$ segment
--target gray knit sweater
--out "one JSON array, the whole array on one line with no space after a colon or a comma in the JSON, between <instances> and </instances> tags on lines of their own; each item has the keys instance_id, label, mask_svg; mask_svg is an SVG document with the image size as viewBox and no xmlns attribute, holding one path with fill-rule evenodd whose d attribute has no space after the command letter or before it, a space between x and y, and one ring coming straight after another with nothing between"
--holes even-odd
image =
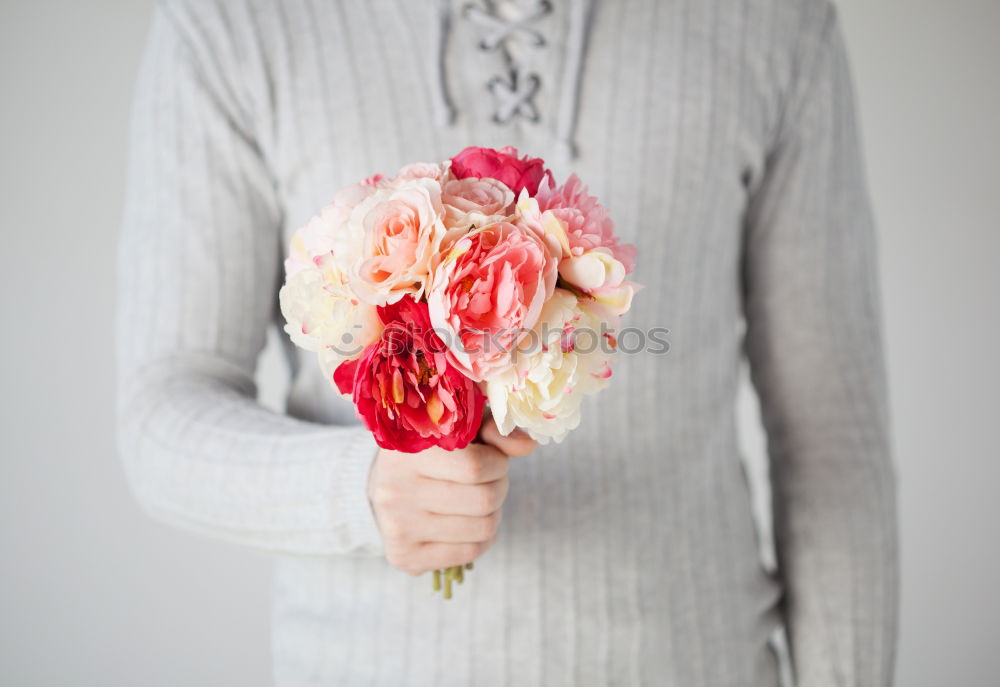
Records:
<instances>
[{"instance_id":1,"label":"gray knit sweater","mask_svg":"<svg viewBox=\"0 0 1000 687\"><path fill-rule=\"evenodd\" d=\"M784 621L800 686L885 685L891 681L895 639L897 566L893 467L889 458L873 235L848 70L835 12L825 0L529 0L510 13L500 1L372 0L168 0L157 8L136 91L127 202L120 252L120 448L134 493L150 514L180 526L275 553L273 660L278 685L515 685L772 686L778 673L767 637ZM292 376L286 416L265 411L255 400L254 372L267 330L277 322L276 299L288 237L344 185L414 160L441 160L467 145L508 146L548 159L559 179L576 170L612 212L622 238L640 247L635 279L645 285L625 323L638 329L669 327L670 350L619 354L611 387L584 406L584 423L567 440L514 463L501 536L449 603L432 593L427 577L413 578L387 565L364 488L376 446L307 355L288 348ZM739 366L746 355L762 404L770 451L779 573L761 566L733 418Z\"/></svg>"}]
</instances>

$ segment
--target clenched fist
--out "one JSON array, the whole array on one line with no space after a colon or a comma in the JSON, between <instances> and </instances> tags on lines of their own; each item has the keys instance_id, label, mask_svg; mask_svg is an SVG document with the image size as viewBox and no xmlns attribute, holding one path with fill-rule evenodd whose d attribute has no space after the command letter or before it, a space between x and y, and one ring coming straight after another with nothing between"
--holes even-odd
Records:
<instances>
[{"instance_id":1,"label":"clenched fist","mask_svg":"<svg viewBox=\"0 0 1000 687\"><path fill-rule=\"evenodd\" d=\"M535 449L535 442L518 429L506 437L500 435L493 418L488 417L483 423L480 435L482 443L472 443L467 448L453 451L433 448L415 454L380 449L369 476L368 493L383 540L386 557L389 563L413 575L464 564L475 560L490 547L495 539L502 515L502 507L509 485L507 476L509 457L527 455Z\"/></svg>"}]
</instances>

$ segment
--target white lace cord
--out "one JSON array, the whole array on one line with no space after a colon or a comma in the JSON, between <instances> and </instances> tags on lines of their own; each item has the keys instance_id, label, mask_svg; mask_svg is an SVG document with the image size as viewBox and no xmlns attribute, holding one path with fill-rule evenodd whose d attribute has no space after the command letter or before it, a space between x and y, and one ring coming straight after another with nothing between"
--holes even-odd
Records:
<instances>
[{"instance_id":1,"label":"white lace cord","mask_svg":"<svg viewBox=\"0 0 1000 687\"><path fill-rule=\"evenodd\" d=\"M533 10L513 21L498 16L495 0L484 0L485 9L469 2L462 7L463 16L484 30L485 34L478 47L484 51L501 51L507 68L507 77L498 75L489 80L487 87L495 98L494 122L507 124L517 115L534 122L540 121L540 114L534 99L541 85L540 77L533 73L525 74L507 46L509 39L520 38L533 48L545 47L547 42L543 34L528 24L552 12L551 0L538 0ZM579 95L583 65L592 26L593 0L570 0L570 18L566 65L562 78L559 109L556 122L556 154L567 160L575 159L579 151L575 138L578 119ZM455 121L457 111L448 88L446 59L452 24L451 0L440 0L437 66L435 77L438 96L438 121L449 126Z\"/></svg>"},{"instance_id":2,"label":"white lace cord","mask_svg":"<svg viewBox=\"0 0 1000 687\"><path fill-rule=\"evenodd\" d=\"M439 125L445 126L453 124L456 118L456 109L448 88L447 69L447 54L451 31L452 17L451 0L439 0L439 16L437 24L437 63L434 72L435 85L438 94L437 111L436 115Z\"/></svg>"},{"instance_id":3,"label":"white lace cord","mask_svg":"<svg viewBox=\"0 0 1000 687\"><path fill-rule=\"evenodd\" d=\"M470 3L464 6L463 10L465 17L485 30L486 34L480 43L480 49L492 51L500 48L508 39L517 34L522 34L533 47L543 47L546 43L544 36L541 32L529 26L529 23L539 19L551 12L552 6L550 0L540 0L531 13L515 20L506 20L496 14L496 7L494 3L487 1L488 11Z\"/></svg>"},{"instance_id":4,"label":"white lace cord","mask_svg":"<svg viewBox=\"0 0 1000 687\"><path fill-rule=\"evenodd\" d=\"M533 99L540 86L540 79L537 74L529 74L524 78L515 70L510 70L509 81L500 76L494 76L486 86L494 96L496 103L493 119L496 123L503 124L509 123L516 116L520 116L532 122L537 122L540 118L538 109Z\"/></svg>"},{"instance_id":5,"label":"white lace cord","mask_svg":"<svg viewBox=\"0 0 1000 687\"><path fill-rule=\"evenodd\" d=\"M579 95L583 65L591 30L593 14L593 0L572 0L570 11L570 23L566 65L563 77L556 131L558 154L566 160L575 159L578 153L578 147L575 139L580 102Z\"/></svg>"},{"instance_id":6,"label":"white lace cord","mask_svg":"<svg viewBox=\"0 0 1000 687\"><path fill-rule=\"evenodd\" d=\"M502 54L507 70L506 76L498 75L490 79L487 85L495 100L494 121L501 124L509 123L517 116L523 117L529 121L536 122L541 118L534 100L541 84L539 74L527 73L515 58L507 43L513 40L524 40L529 46L537 48L547 45L544 34L528 25L553 11L550 0L538 0L534 7L519 18L512 20L499 16L497 4L492 0L484 0L485 9L472 3L463 6L463 16L485 32L478 48L484 51L498 51Z\"/></svg>"}]
</instances>

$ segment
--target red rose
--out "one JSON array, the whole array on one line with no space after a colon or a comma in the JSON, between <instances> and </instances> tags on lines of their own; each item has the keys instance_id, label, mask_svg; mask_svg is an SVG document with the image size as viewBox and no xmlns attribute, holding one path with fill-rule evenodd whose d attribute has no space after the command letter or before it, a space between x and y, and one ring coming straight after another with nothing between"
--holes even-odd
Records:
<instances>
[{"instance_id":1,"label":"red rose","mask_svg":"<svg viewBox=\"0 0 1000 687\"><path fill-rule=\"evenodd\" d=\"M515 197L519 196L522 189L526 189L531 196L535 195L543 178L548 176L550 187L554 185L551 172L545 168L543 160L526 156L519 158L516 148L508 146L499 150L477 147L467 147L451 159L451 169L457 179L461 179L469 177L498 179L514 191Z\"/></svg>"},{"instance_id":2,"label":"red rose","mask_svg":"<svg viewBox=\"0 0 1000 687\"><path fill-rule=\"evenodd\" d=\"M485 397L474 382L448 364L445 354L446 346L431 329L426 303L417 303L407 296L396 303L378 308L379 315L385 325L381 338L369 345L359 359L342 363L334 372L333 379L341 393L352 394L358 416L372 432L379 447L406 452L416 452L435 446L450 450L466 447L477 434L481 423Z\"/></svg>"}]
</instances>

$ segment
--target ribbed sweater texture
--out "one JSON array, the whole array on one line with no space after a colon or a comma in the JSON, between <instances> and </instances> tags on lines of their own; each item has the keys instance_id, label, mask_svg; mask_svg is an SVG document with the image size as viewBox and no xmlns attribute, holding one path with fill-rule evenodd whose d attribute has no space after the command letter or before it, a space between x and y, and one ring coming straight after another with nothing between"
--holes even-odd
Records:
<instances>
[{"instance_id":1,"label":"ribbed sweater texture","mask_svg":"<svg viewBox=\"0 0 1000 687\"><path fill-rule=\"evenodd\" d=\"M521 27L495 33L512 16L502 3L417 0L168 0L157 5L135 92L128 191L119 253L119 445L131 486L148 512L174 525L274 553L273 654L276 685L494 686L631 685L707 687L778 685L778 666L768 638L786 624L795 676L802 687L890 684L895 645L897 571L894 470L889 449L874 238L850 78L836 12L826 0L560 0ZM512 146L548 161L558 179L576 171L610 210L622 239L639 246L635 279L645 285L624 324L639 331L666 327L669 352L639 351L640 334L621 335L611 387L585 404L583 422L566 440L513 462L500 537L449 602L432 593L427 576L414 578L388 565L364 487L377 446L308 354L286 345L291 374L286 414L268 411L256 402L255 371L269 328L281 324L276 302L288 238L343 186L412 161L441 161L467 145ZM748 360L767 428L778 571L763 567L737 437L735 402L742 360ZM504 22L470 19L468 4Z\"/></svg>"}]
</instances>

